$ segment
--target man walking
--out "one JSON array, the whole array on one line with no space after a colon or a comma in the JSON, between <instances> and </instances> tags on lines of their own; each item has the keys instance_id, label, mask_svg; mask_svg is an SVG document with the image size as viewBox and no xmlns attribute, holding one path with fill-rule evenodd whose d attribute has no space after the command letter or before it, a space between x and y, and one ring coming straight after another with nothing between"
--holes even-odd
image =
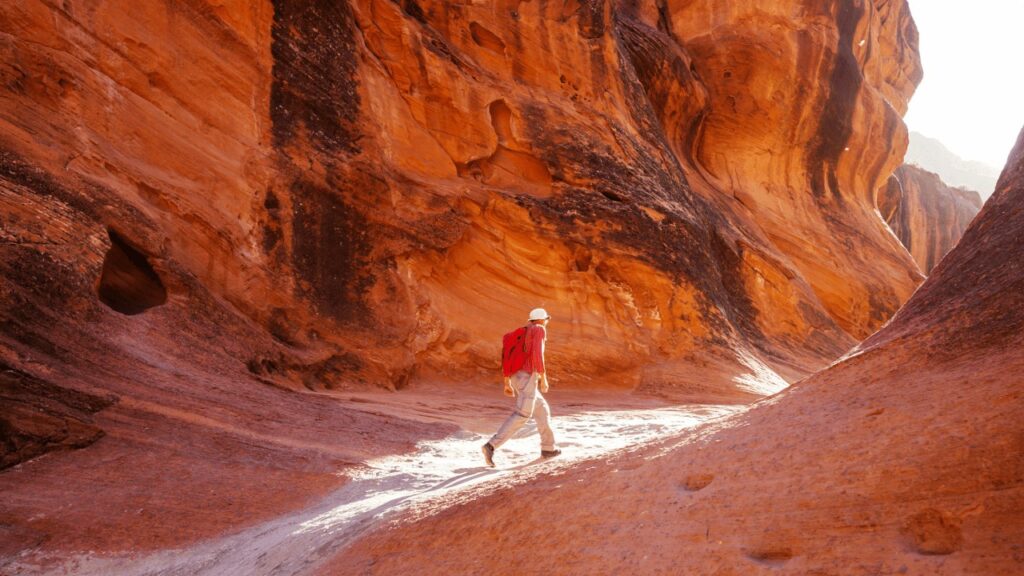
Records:
<instances>
[{"instance_id":1,"label":"man walking","mask_svg":"<svg viewBox=\"0 0 1024 576\"><path fill-rule=\"evenodd\" d=\"M524 352L520 366L511 365L511 376L505 379L506 392L511 388L516 401L514 410L491 439L481 448L488 466L494 467L493 455L495 451L515 434L531 417L535 419L540 436L542 457L549 458L561 454L561 450L555 447L554 433L550 424L550 411L549 406L542 394L548 392L548 383L544 363L544 349L546 338L546 327L551 317L543 308L538 308L531 311L523 343Z\"/></svg>"}]
</instances>

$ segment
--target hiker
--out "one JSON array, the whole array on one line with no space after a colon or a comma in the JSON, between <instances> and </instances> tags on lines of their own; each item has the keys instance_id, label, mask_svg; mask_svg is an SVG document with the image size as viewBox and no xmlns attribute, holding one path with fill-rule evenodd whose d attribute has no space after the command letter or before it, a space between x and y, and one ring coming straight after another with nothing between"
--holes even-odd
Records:
<instances>
[{"instance_id":1,"label":"hiker","mask_svg":"<svg viewBox=\"0 0 1024 576\"><path fill-rule=\"evenodd\" d=\"M554 434L550 424L550 408L542 394L548 392L548 384L544 361L544 347L546 339L546 326L551 318L544 308L536 308L530 312L528 325L507 335L503 344L503 372L506 395L513 395L516 400L514 410L491 439L481 448L488 466L494 467L493 456L496 450L514 435L531 417L535 418L541 442L541 456L547 458L558 456L562 451L555 446Z\"/></svg>"}]
</instances>

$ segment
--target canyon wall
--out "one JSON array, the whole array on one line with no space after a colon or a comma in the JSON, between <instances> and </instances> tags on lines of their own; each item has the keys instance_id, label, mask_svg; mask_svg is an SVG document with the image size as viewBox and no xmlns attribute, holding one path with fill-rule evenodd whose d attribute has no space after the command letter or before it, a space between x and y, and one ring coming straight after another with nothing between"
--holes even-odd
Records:
<instances>
[{"instance_id":1,"label":"canyon wall","mask_svg":"<svg viewBox=\"0 0 1024 576\"><path fill-rule=\"evenodd\" d=\"M942 181L939 175L911 165L902 165L889 179L887 183L881 190L876 201L882 217L914 258L923 273L928 274L957 243L972 220L981 209L982 201L979 193L967 189L950 187Z\"/></svg>"},{"instance_id":2,"label":"canyon wall","mask_svg":"<svg viewBox=\"0 0 1024 576\"><path fill-rule=\"evenodd\" d=\"M959 242L891 322L839 362L739 415L656 445L545 474L520 485L477 490L440 512L424 507L364 538L322 572L334 574L392 574L411 570L440 574L479 572L499 574L620 572L625 573L790 574L1017 574L1024 571L1024 555L1019 536L1024 530L1024 422L1019 416L1024 407L1024 271L1024 131L994 193Z\"/></svg>"},{"instance_id":3,"label":"canyon wall","mask_svg":"<svg viewBox=\"0 0 1024 576\"><path fill-rule=\"evenodd\" d=\"M729 196L751 215L776 249L786 257L800 277L806 279L832 318L858 341L872 332L900 305L919 280L909 261L894 251L868 197L900 163L908 138L901 118L922 72L917 54L917 32L905 2L777 3L751 2L670 1L658 4L661 25L685 48L708 95L708 105L692 137L680 146L696 168L690 184ZM650 2L650 21L655 14Z\"/></svg>"},{"instance_id":4,"label":"canyon wall","mask_svg":"<svg viewBox=\"0 0 1024 576\"><path fill-rule=\"evenodd\" d=\"M5 237L5 277L44 315L4 313L10 349L37 350L41 339L58 346L52 320L75 326L94 321L99 345L121 347L99 328L113 309L154 330L152 310L192 300L201 289L223 313L251 321L270 343L250 346L236 361L282 386L324 388L369 384L397 388L417 380L493 380L498 341L534 305L552 311L550 359L562 385L610 385L689 397L753 398L825 364L886 321L922 278L875 212L873 194L898 164L907 140L901 116L921 74L915 29L905 2L796 3L666 1L498 2L473 5L425 1L214 3L157 1L127 12L100 1L20 2L1 8L4 96L0 104L6 206ZM204 349L212 343L185 330L181 337ZM43 293L42 281L69 293Z\"/></svg>"}]
</instances>

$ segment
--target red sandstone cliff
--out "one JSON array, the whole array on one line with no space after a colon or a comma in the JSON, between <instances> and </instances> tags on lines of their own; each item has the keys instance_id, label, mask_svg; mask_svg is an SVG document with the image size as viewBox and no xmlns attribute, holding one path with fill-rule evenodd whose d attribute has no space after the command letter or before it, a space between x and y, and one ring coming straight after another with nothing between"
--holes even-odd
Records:
<instances>
[{"instance_id":1,"label":"red sandstone cliff","mask_svg":"<svg viewBox=\"0 0 1024 576\"><path fill-rule=\"evenodd\" d=\"M314 2L263 4L158 3L127 12L89 3L18 3L3 7L5 96L1 112L9 182L26 187L10 201L40 192L36 180L61 191L38 200L81 228L65 238L32 217L4 224L11 237L52 241L6 248L33 252L15 285L32 292L32 274L57 274L56 285L81 284L82 306L95 307L105 288L90 290L116 237L150 263L153 272L110 271L124 282L141 282L123 298L128 309L190 299L192 283L275 338L277 346L237 360L291 367L281 378L329 387L359 381L403 387L410 379L475 379L494 371L494 341L532 305L546 305L557 319L552 335L574 343L551 351L566 384L611 381L630 388L692 390L748 372L753 361L792 379L826 362L886 321L921 279L874 212L872 195L899 161L906 138L900 115L920 76L914 26L903 1L805 7L795 16L786 2L766 10L742 3L725 10L706 2L491 3L486 5L367 1L329 5ZM71 320L81 315L53 296L38 295L37 305ZM27 264L44 257L56 260L52 266Z\"/></svg>"},{"instance_id":2,"label":"red sandstone cliff","mask_svg":"<svg viewBox=\"0 0 1024 576\"><path fill-rule=\"evenodd\" d=\"M956 246L891 322L844 359L739 416L664 443L543 476L523 485L479 491L436 515L427 508L364 539L322 573L390 574L415 569L421 573L622 573L799 574L1018 574L1024 572L1020 536L1024 531L1024 419L1024 388L1019 375L1024 366L1024 141L1023 131L995 193Z\"/></svg>"},{"instance_id":3,"label":"red sandstone cliff","mask_svg":"<svg viewBox=\"0 0 1024 576\"><path fill-rule=\"evenodd\" d=\"M876 201L880 212L893 231L914 258L921 270L926 274L954 247L983 204L979 193L961 188L954 188L945 184L938 175L910 165L902 165L894 174L880 192Z\"/></svg>"}]
</instances>

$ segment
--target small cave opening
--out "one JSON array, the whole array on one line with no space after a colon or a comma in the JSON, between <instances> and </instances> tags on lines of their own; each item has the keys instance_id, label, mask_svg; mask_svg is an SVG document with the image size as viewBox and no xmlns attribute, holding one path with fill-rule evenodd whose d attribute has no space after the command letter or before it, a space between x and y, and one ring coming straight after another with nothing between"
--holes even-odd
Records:
<instances>
[{"instance_id":1,"label":"small cave opening","mask_svg":"<svg viewBox=\"0 0 1024 576\"><path fill-rule=\"evenodd\" d=\"M473 41L479 46L498 54L504 54L505 42L495 33L474 21L470 23L470 31Z\"/></svg>"},{"instance_id":2,"label":"small cave opening","mask_svg":"<svg viewBox=\"0 0 1024 576\"><path fill-rule=\"evenodd\" d=\"M167 298L166 288L144 254L133 247L114 231L108 229L111 246L105 257L97 289L100 300L110 308L125 315L135 315L153 307L164 304Z\"/></svg>"},{"instance_id":3,"label":"small cave opening","mask_svg":"<svg viewBox=\"0 0 1024 576\"><path fill-rule=\"evenodd\" d=\"M511 130L512 111L506 102L500 99L494 101L489 105L489 109L492 126L498 139L499 144L515 144L516 140Z\"/></svg>"}]
</instances>

